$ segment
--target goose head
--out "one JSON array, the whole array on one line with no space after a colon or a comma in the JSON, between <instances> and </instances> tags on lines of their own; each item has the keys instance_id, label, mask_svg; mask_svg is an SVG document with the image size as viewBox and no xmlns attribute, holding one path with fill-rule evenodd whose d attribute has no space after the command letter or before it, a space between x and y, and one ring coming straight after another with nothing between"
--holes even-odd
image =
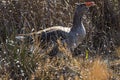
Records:
<instances>
[{"instance_id":1,"label":"goose head","mask_svg":"<svg viewBox=\"0 0 120 80\"><path fill-rule=\"evenodd\" d=\"M91 2L78 3L80 4L77 3L77 5L76 9L75 14L78 14L78 16L81 16L87 12L89 8L96 5L92 0Z\"/></svg>"}]
</instances>

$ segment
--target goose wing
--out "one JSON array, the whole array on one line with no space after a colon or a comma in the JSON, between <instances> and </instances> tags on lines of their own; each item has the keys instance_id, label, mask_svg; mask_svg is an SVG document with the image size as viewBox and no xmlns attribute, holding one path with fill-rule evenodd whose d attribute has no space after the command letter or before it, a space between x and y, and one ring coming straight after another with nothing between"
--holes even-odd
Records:
<instances>
[{"instance_id":1,"label":"goose wing","mask_svg":"<svg viewBox=\"0 0 120 80\"><path fill-rule=\"evenodd\" d=\"M15 37L19 40L24 39L26 39L28 37L29 40L29 37L32 42L38 40L40 41L40 45L43 46L47 46L49 42L50 44L53 43L51 44L56 44L56 43L58 39L62 40L67 39L68 36L71 29L71 28L59 26L55 26L53 27L47 28L43 30L37 31L39 32L34 32L26 34L18 34L20 35ZM30 36L33 35L38 35L38 39L35 39Z\"/></svg>"},{"instance_id":2,"label":"goose wing","mask_svg":"<svg viewBox=\"0 0 120 80\"><path fill-rule=\"evenodd\" d=\"M67 38L69 34L70 29L69 27L67 31L64 31L66 30L61 28L59 29L52 29L54 28L51 29L44 32L43 31L41 35L40 33L40 40L43 42L49 42L50 41L55 42L59 39L62 40Z\"/></svg>"},{"instance_id":3,"label":"goose wing","mask_svg":"<svg viewBox=\"0 0 120 80\"><path fill-rule=\"evenodd\" d=\"M42 32L42 34L41 34L39 39L43 42L46 42L44 41L49 42L50 41L55 42L58 40L56 39L61 39L62 40L67 38L69 33L61 30L54 30L56 31L46 32Z\"/></svg>"},{"instance_id":4,"label":"goose wing","mask_svg":"<svg viewBox=\"0 0 120 80\"><path fill-rule=\"evenodd\" d=\"M57 54L58 48L56 42L57 44L57 40L64 40L68 38L70 30L70 28L65 27L67 28L60 27L62 28L59 28L55 29L57 28L52 28L41 33L38 40L40 40L41 44L40 44L42 49L46 49L50 47L50 46L54 49L51 50L49 55L52 55L50 56Z\"/></svg>"}]
</instances>

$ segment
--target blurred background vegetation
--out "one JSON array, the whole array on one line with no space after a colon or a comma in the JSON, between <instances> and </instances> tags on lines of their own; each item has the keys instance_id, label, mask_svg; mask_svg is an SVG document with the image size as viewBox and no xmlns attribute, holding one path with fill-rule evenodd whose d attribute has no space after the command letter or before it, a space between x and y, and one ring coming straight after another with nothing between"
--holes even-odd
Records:
<instances>
[{"instance_id":1,"label":"blurred background vegetation","mask_svg":"<svg viewBox=\"0 0 120 80\"><path fill-rule=\"evenodd\" d=\"M105 75L101 75L106 77L102 78L104 79L100 78L99 80L105 80L109 79L113 80L117 80L119 79L120 63L116 62L110 62L116 60L114 61L119 60L120 56L120 5L120 1L118 0L92 0L98 5L95 7L91 7L88 14L86 16L83 20L85 26L87 30L87 36L83 42L82 45L85 45L84 49L80 44L80 46L75 50L75 54L80 57L81 56L78 55L83 54L83 56L82 60L72 58L72 59L67 58L65 59L58 57L52 60L45 56L45 57L41 56L38 51L36 51L31 54L30 51L30 47L29 40L27 43L23 42L19 43L18 42L15 38L18 34L28 33L44 29L48 27L55 26L64 26L71 27L72 25L73 18L74 12L76 5L75 3L78 3L88 1L92 1L90 0L32 0L34 1L28 0L1 0L0 3L0 75L1 79L11 79L15 80L28 79L44 80L48 79L60 79L67 80L70 76L72 80L77 80L81 79L86 80L97 80L89 77L93 75L88 75L88 78L87 76L81 74L86 74L87 72L85 71L82 72L83 67L88 68L92 65L90 65L91 58L93 58L93 63L91 64L97 63L95 64L99 63L99 58L98 60L97 58L98 62L94 62L94 57L98 56L102 56L102 59L108 59L107 63L108 67L113 71L112 77L108 76L107 71ZM74 71L76 68L72 66L75 69L69 68L72 67L65 64L69 64L67 63L73 64L81 68L80 70ZM85 60L85 55L87 49L89 52L90 60ZM62 69L58 69L58 70L54 67L60 68ZM60 64L62 60L63 64ZM40 70L37 69L40 68ZM83 65L82 67L80 66ZM85 66L88 65L87 67ZM74 73L73 75L71 74Z\"/></svg>"}]
</instances>

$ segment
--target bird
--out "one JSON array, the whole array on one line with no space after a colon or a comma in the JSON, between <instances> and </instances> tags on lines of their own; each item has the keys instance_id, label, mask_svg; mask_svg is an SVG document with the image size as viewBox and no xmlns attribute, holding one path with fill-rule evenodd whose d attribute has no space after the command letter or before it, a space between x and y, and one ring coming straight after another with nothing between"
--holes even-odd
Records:
<instances>
[{"instance_id":1,"label":"bird","mask_svg":"<svg viewBox=\"0 0 120 80\"><path fill-rule=\"evenodd\" d=\"M83 24L82 19L83 15L87 12L88 12L89 7L97 5L94 3L96 2L90 1L89 2L79 3L77 4L75 12L73 18L73 23L72 27L71 27L55 26L44 29L37 32L34 32L26 34L21 34L15 38L20 38L20 36L27 36L34 35L32 34L40 35L40 39L38 40L40 40L42 44L46 44L44 43L51 41L54 45L55 43L55 45L51 51L49 55L52 56L56 55L58 52L58 45L56 44L58 39L60 39L62 44L66 44L68 49L72 51L74 51L74 49L78 47L79 43L80 45L84 39L86 35L86 30ZM21 37L23 38L25 37Z\"/></svg>"}]
</instances>

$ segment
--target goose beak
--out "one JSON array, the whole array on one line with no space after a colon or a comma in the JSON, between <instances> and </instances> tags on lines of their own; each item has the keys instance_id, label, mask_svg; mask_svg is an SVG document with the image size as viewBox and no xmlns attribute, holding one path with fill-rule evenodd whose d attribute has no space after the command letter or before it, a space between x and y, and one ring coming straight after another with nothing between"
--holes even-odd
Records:
<instances>
[{"instance_id":1,"label":"goose beak","mask_svg":"<svg viewBox=\"0 0 120 80\"><path fill-rule=\"evenodd\" d=\"M95 6L96 5L95 2L91 1L92 2L85 2L84 4L88 7Z\"/></svg>"}]
</instances>

